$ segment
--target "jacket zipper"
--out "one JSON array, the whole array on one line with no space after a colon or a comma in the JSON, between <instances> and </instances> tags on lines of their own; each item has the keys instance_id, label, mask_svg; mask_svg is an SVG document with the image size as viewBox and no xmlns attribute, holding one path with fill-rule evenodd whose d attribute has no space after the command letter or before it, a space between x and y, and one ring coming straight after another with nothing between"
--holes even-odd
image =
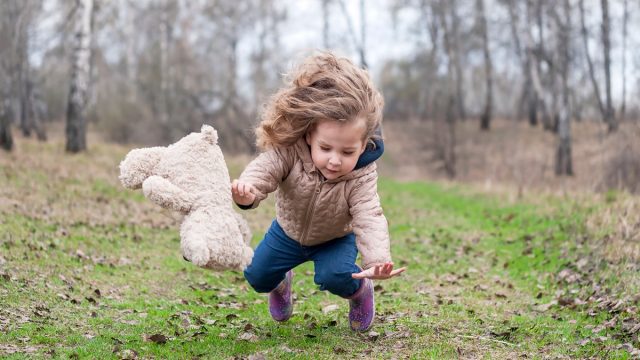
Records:
<instances>
[{"instance_id":1,"label":"jacket zipper","mask_svg":"<svg viewBox=\"0 0 640 360\"><path fill-rule=\"evenodd\" d=\"M299 243L303 246L305 241L308 234L307 233L310 227L311 219L315 210L317 197L321 190L321 188L325 181L323 180L319 181L318 182L316 178L316 184L312 198L305 217L305 223L303 229L302 235Z\"/></svg>"}]
</instances>

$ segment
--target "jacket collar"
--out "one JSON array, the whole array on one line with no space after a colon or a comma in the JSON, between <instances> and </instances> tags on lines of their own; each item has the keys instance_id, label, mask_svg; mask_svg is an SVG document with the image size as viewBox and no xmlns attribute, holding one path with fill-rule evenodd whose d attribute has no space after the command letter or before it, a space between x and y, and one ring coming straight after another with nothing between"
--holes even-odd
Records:
<instances>
[{"instance_id":1,"label":"jacket collar","mask_svg":"<svg viewBox=\"0 0 640 360\"><path fill-rule=\"evenodd\" d=\"M298 140L294 146L297 154L302 162L305 172L310 173L314 172L324 178L322 174L318 170L313 163L311 156L309 147L304 138L304 136ZM335 183L358 178L368 174L376 170L377 166L375 162L373 162L363 167L355 170L338 178L326 181L329 183Z\"/></svg>"}]
</instances>

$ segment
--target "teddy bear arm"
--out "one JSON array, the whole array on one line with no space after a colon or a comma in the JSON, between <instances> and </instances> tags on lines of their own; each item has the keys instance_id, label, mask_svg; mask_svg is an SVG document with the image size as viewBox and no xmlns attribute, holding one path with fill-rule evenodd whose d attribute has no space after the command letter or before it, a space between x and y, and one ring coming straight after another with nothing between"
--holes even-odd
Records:
<instances>
[{"instance_id":1,"label":"teddy bear arm","mask_svg":"<svg viewBox=\"0 0 640 360\"><path fill-rule=\"evenodd\" d=\"M119 166L120 172L119 178L123 186L130 189L141 189L143 181L152 173L154 167L156 166L166 149L165 147L153 147L151 148L144 148L131 150L120 164Z\"/></svg>"},{"instance_id":2,"label":"teddy bear arm","mask_svg":"<svg viewBox=\"0 0 640 360\"><path fill-rule=\"evenodd\" d=\"M146 197L161 207L171 209L186 214L191 210L194 201L189 193L183 190L166 179L155 175L146 179L143 183L143 192Z\"/></svg>"}]
</instances>

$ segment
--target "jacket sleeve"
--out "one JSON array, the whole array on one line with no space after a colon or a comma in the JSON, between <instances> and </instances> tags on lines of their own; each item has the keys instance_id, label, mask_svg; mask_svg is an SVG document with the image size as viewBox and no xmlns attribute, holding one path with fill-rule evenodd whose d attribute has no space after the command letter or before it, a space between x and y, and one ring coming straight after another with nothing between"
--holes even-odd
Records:
<instances>
[{"instance_id":1,"label":"jacket sleeve","mask_svg":"<svg viewBox=\"0 0 640 360\"><path fill-rule=\"evenodd\" d=\"M356 236L356 243L359 251L362 257L362 263L363 269L367 269L378 263L382 263L391 261L389 236L387 219L384 216L377 191L377 172L373 172L359 179L358 180L351 192L348 200L349 203L353 229Z\"/></svg>"},{"instance_id":2,"label":"jacket sleeve","mask_svg":"<svg viewBox=\"0 0 640 360\"><path fill-rule=\"evenodd\" d=\"M293 165L293 148L285 148L283 149L273 149L262 153L256 158L250 162L240 176L239 180L253 185L257 191L255 201L249 208L256 208L262 200L266 198L268 194L276 190L279 185L288 175Z\"/></svg>"}]
</instances>

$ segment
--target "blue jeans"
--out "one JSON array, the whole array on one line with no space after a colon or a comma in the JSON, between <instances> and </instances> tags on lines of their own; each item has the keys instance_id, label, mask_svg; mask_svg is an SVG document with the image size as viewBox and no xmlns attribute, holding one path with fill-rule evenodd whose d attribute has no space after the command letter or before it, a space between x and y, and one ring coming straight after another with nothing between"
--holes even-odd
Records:
<instances>
[{"instance_id":1,"label":"blue jeans","mask_svg":"<svg viewBox=\"0 0 640 360\"><path fill-rule=\"evenodd\" d=\"M360 280L354 279L350 275L362 271L355 263L358 251L355 242L355 235L350 233L343 237L315 246L304 246L288 236L275 219L255 251L252 263L244 270L244 275L248 282L257 292L264 293L272 291L284 278L286 273L293 268L307 261L313 261L315 270L314 282L320 286L320 290L327 290L334 294L345 298L355 293L360 285Z\"/></svg>"}]
</instances>

